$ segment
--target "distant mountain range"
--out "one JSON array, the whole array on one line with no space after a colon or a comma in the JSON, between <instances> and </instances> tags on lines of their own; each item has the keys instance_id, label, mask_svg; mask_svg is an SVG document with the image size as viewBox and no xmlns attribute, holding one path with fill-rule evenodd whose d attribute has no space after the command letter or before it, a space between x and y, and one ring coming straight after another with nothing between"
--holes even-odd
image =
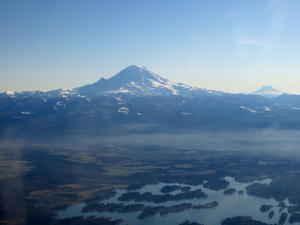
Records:
<instances>
[{"instance_id":1,"label":"distant mountain range","mask_svg":"<svg viewBox=\"0 0 300 225\"><path fill-rule=\"evenodd\" d=\"M174 83L148 70L144 67L132 65L128 67L109 79L102 78L98 82L69 90L60 89L46 92L39 91L25 92L5 92L0 94L0 129L14 128L18 130L24 129L28 132L32 129L42 129L54 132L69 129L105 128L116 126L137 124L168 129L237 129L269 127L291 129L300 129L300 96L282 93L270 86L265 86L251 94L233 94L193 87L180 83Z\"/></svg>"},{"instance_id":2,"label":"distant mountain range","mask_svg":"<svg viewBox=\"0 0 300 225\"><path fill-rule=\"evenodd\" d=\"M69 90L64 90L60 89L46 92L38 91L34 91L16 92L10 91L0 94L14 97L23 95L34 96L32 95L41 96L45 96L52 97L62 95L66 96L69 95L75 95L96 96L121 95L123 94L139 96L157 96L174 95L189 96L201 94L214 95L224 94L219 91L215 91L193 87L180 83L174 83L148 70L144 66L131 65L109 79L101 78L98 82Z\"/></svg>"},{"instance_id":3,"label":"distant mountain range","mask_svg":"<svg viewBox=\"0 0 300 225\"><path fill-rule=\"evenodd\" d=\"M139 96L158 96L175 95L188 97L199 95L219 95L230 94L218 91L189 86L182 83L175 83L159 75L148 70L143 66L131 65L110 78L108 79L102 78L97 82L69 90L59 89L45 92L41 91L28 91L20 92L8 91L0 94L14 97L23 95L31 96L35 95L48 97L74 95L96 96L121 95L123 94ZM274 88L271 86L267 85L250 94L268 97L275 97L284 93L279 90Z\"/></svg>"}]
</instances>

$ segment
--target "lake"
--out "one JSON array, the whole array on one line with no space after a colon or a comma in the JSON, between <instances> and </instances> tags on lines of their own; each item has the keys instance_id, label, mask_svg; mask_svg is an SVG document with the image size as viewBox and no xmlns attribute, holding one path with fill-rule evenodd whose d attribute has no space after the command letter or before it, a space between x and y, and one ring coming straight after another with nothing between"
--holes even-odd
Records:
<instances>
[{"instance_id":1,"label":"lake","mask_svg":"<svg viewBox=\"0 0 300 225\"><path fill-rule=\"evenodd\" d=\"M197 199L177 201L171 201L164 203L154 204L156 203L141 202L148 206L156 206L160 205L165 206L170 206L185 203L191 203L195 205L208 203L215 201L219 203L217 207L205 209L192 209L177 213L171 213L165 216L156 215L143 220L135 219L141 212L127 213L101 213L97 212L87 213L82 213L81 211L86 205L84 202L70 207L64 210L58 212L58 218L67 218L77 216L101 216L110 217L113 219L121 219L123 220L122 224L141 225L166 224L178 224L188 219L188 220L209 225L219 225L223 219L236 216L251 216L253 219L268 223L277 223L282 212L287 212L286 208L280 212L280 208L277 201L273 199L265 199L251 196L246 193L245 187L252 183L241 183L236 181L231 177L224 177L230 184L228 188L234 188L238 191L243 190L245 194L238 194L238 192L231 195L226 195L222 192L225 190L218 191L214 191L206 188L201 185L192 186L188 185L182 185L180 186L190 186L192 190L201 189L208 195L207 199ZM159 183L152 185L148 185L138 190L141 193L146 192L150 192L153 194L161 194L160 189L166 185L180 185L176 183L172 184ZM129 191L121 189L117 191L117 195L107 200L101 202L104 203L115 203L132 204L136 202L132 201L122 202L117 200L119 196ZM268 213L269 212L263 213L259 210L262 204L273 205L273 209L275 213L273 218L269 220ZM255 182L263 183L271 183L271 178ZM175 194L182 191L178 190L171 193ZM289 205L289 203L286 199L286 204Z\"/></svg>"}]
</instances>

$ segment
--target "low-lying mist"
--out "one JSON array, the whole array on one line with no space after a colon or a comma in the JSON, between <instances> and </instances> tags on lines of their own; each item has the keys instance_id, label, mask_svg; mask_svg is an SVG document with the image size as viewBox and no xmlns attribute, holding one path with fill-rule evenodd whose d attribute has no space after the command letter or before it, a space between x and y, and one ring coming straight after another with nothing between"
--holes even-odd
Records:
<instances>
[{"instance_id":1,"label":"low-lying mist","mask_svg":"<svg viewBox=\"0 0 300 225\"><path fill-rule=\"evenodd\" d=\"M168 147L180 149L206 150L256 152L275 154L281 154L284 156L292 155L293 156L300 155L300 130L266 129L258 129L218 131L214 130L189 130L159 129L151 127L143 128L136 126L120 127L116 126L114 127L99 129L82 129L60 132L46 131L38 133L35 135L25 135L27 130L21 131L15 131L7 130L2 132L1 144L19 144L26 145L30 144L67 145L79 147L83 149L93 145L110 146L133 146L137 147L154 146Z\"/></svg>"}]
</instances>

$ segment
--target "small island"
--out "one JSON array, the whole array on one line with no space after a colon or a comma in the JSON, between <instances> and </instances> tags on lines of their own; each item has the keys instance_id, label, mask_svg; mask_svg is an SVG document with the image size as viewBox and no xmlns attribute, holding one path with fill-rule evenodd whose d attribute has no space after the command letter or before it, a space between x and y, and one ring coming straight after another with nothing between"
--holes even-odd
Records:
<instances>
[{"instance_id":1,"label":"small island","mask_svg":"<svg viewBox=\"0 0 300 225\"><path fill-rule=\"evenodd\" d=\"M127 213L143 211L138 215L137 219L143 219L159 214L162 216L168 215L170 213L175 213L180 212L191 209L199 209L212 208L217 207L218 203L219 202L215 201L213 202L201 205L193 205L189 203L184 203L176 205L170 206L146 206L143 204L137 204L125 205L121 203L93 203L89 204L82 209L83 214L84 213L99 212L99 213L108 212Z\"/></svg>"},{"instance_id":2,"label":"small island","mask_svg":"<svg viewBox=\"0 0 300 225\"><path fill-rule=\"evenodd\" d=\"M160 192L163 193L170 193L174 191L182 189L181 188L181 186L175 185L165 185L165 186L161 188Z\"/></svg>"},{"instance_id":3,"label":"small island","mask_svg":"<svg viewBox=\"0 0 300 225\"><path fill-rule=\"evenodd\" d=\"M191 199L197 198L195 199L207 198L207 195L200 189L199 189L192 191L188 191L174 195L170 194L159 195L153 194L150 192L141 193L137 192L128 192L121 195L118 199L120 201L130 201L134 200L136 202L146 202L161 203L169 201L177 201Z\"/></svg>"},{"instance_id":4,"label":"small island","mask_svg":"<svg viewBox=\"0 0 300 225\"><path fill-rule=\"evenodd\" d=\"M165 185L165 186L161 188L160 192L165 194L166 193L170 193L174 191L179 190L183 192L185 192L190 191L191 187L187 186L171 185Z\"/></svg>"},{"instance_id":5,"label":"small island","mask_svg":"<svg viewBox=\"0 0 300 225\"><path fill-rule=\"evenodd\" d=\"M191 187L189 186L185 186L181 187L181 189L182 192L187 192L191 190Z\"/></svg>"},{"instance_id":6,"label":"small island","mask_svg":"<svg viewBox=\"0 0 300 225\"><path fill-rule=\"evenodd\" d=\"M146 184L131 184L133 185L129 185L127 188L127 191L133 191L138 190L146 186Z\"/></svg>"},{"instance_id":7,"label":"small island","mask_svg":"<svg viewBox=\"0 0 300 225\"><path fill-rule=\"evenodd\" d=\"M137 216L137 219L143 220L149 217L150 217L154 216L162 211L165 207L163 206L157 206L151 207L153 206L149 206L145 208L144 208L142 212Z\"/></svg>"},{"instance_id":8,"label":"small island","mask_svg":"<svg viewBox=\"0 0 300 225\"><path fill-rule=\"evenodd\" d=\"M225 189L229 186L229 182L224 179L211 179L209 180L205 183L202 185L206 188L208 188L208 189L217 191Z\"/></svg>"},{"instance_id":9,"label":"small island","mask_svg":"<svg viewBox=\"0 0 300 225\"><path fill-rule=\"evenodd\" d=\"M188 220L187 220L182 223L178 225L204 225L196 222L191 222Z\"/></svg>"},{"instance_id":10,"label":"small island","mask_svg":"<svg viewBox=\"0 0 300 225\"><path fill-rule=\"evenodd\" d=\"M218 206L218 202L217 201L213 201L213 202L202 205L197 205L193 206L193 209L198 209L209 208L213 208Z\"/></svg>"},{"instance_id":11,"label":"small island","mask_svg":"<svg viewBox=\"0 0 300 225\"><path fill-rule=\"evenodd\" d=\"M282 213L279 219L278 224L281 225L285 223L287 219L288 215L287 213Z\"/></svg>"},{"instance_id":12,"label":"small island","mask_svg":"<svg viewBox=\"0 0 300 225\"><path fill-rule=\"evenodd\" d=\"M221 224L222 225L268 225L268 224L258 221L254 220L250 217L246 216L238 216L236 217L228 218L222 221Z\"/></svg>"},{"instance_id":13,"label":"small island","mask_svg":"<svg viewBox=\"0 0 300 225\"><path fill-rule=\"evenodd\" d=\"M235 193L236 193L237 190L233 188L230 188L226 190L223 192L225 195L231 195Z\"/></svg>"},{"instance_id":14,"label":"small island","mask_svg":"<svg viewBox=\"0 0 300 225\"><path fill-rule=\"evenodd\" d=\"M170 213L175 213L191 209L193 206L192 204L188 203L183 203L178 205L167 207L163 207L165 208L160 211L160 215L163 216L168 215Z\"/></svg>"},{"instance_id":15,"label":"small island","mask_svg":"<svg viewBox=\"0 0 300 225\"><path fill-rule=\"evenodd\" d=\"M273 209L272 212L271 210L268 216L270 220L271 219L273 218L275 214L274 210Z\"/></svg>"},{"instance_id":16,"label":"small island","mask_svg":"<svg viewBox=\"0 0 300 225\"><path fill-rule=\"evenodd\" d=\"M269 211L274 207L271 205L263 205L265 204L261 205L260 210L260 211L264 213Z\"/></svg>"},{"instance_id":17,"label":"small island","mask_svg":"<svg viewBox=\"0 0 300 225\"><path fill-rule=\"evenodd\" d=\"M239 195L243 195L244 194L244 190L239 190L238 193Z\"/></svg>"},{"instance_id":18,"label":"small island","mask_svg":"<svg viewBox=\"0 0 300 225\"><path fill-rule=\"evenodd\" d=\"M219 203L215 201L215 202L208 203L203 205L193 205L189 203L184 203L172 206L164 207L166 206L149 206L145 207L141 213L137 216L137 219L143 220L149 217L155 216L156 214L160 214L161 216L165 216L169 214L170 213L175 213L180 212L191 209L199 209L212 208L217 206L218 204Z\"/></svg>"}]
</instances>

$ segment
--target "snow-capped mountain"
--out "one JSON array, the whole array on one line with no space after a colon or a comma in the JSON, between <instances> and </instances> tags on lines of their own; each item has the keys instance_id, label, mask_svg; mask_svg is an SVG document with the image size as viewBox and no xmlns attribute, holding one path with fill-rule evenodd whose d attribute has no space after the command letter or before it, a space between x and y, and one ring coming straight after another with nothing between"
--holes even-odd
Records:
<instances>
[{"instance_id":1,"label":"snow-capped mountain","mask_svg":"<svg viewBox=\"0 0 300 225\"><path fill-rule=\"evenodd\" d=\"M64 97L77 95L78 96L109 96L122 95L145 96L161 96L172 95L183 96L208 95L220 95L224 94L223 92L194 87L180 83L173 82L157 74L150 71L142 66L133 65L124 69L115 75L108 79L102 78L97 82L69 90L60 89L48 91L30 91L18 92L8 91L0 94L1 95L5 95L13 98L19 96L32 96L47 97L64 96Z\"/></svg>"},{"instance_id":2,"label":"snow-capped mountain","mask_svg":"<svg viewBox=\"0 0 300 225\"><path fill-rule=\"evenodd\" d=\"M34 130L39 129L38 134L49 128L54 134L59 130L69 129L104 128L124 124L128 125L136 124L162 126L168 129L181 128L190 129L210 128L219 129L234 129L260 127L281 127L287 129L300 129L300 95L283 94L270 86L266 86L251 94L232 94L198 88L170 81L140 66L129 66L114 76L108 79L101 78L98 82L69 90L60 89L48 91L4 92L0 94L0 138L1 136L1 129L15 127L19 130L30 128Z\"/></svg>"},{"instance_id":3,"label":"snow-capped mountain","mask_svg":"<svg viewBox=\"0 0 300 225\"><path fill-rule=\"evenodd\" d=\"M259 89L252 93L254 95L258 95L266 97L275 97L280 95L284 93L277 89L276 89L270 85L266 85L264 86L263 86Z\"/></svg>"},{"instance_id":4,"label":"snow-capped mountain","mask_svg":"<svg viewBox=\"0 0 300 225\"><path fill-rule=\"evenodd\" d=\"M82 95L100 95L121 94L144 95L160 96L163 95L183 95L185 96L195 94L220 94L223 92L214 91L193 87L180 83L175 83L168 80L146 69L145 67L141 66L132 65L124 69L114 76L108 79L102 78L98 82L91 84L87 85L74 89L74 91Z\"/></svg>"}]
</instances>

